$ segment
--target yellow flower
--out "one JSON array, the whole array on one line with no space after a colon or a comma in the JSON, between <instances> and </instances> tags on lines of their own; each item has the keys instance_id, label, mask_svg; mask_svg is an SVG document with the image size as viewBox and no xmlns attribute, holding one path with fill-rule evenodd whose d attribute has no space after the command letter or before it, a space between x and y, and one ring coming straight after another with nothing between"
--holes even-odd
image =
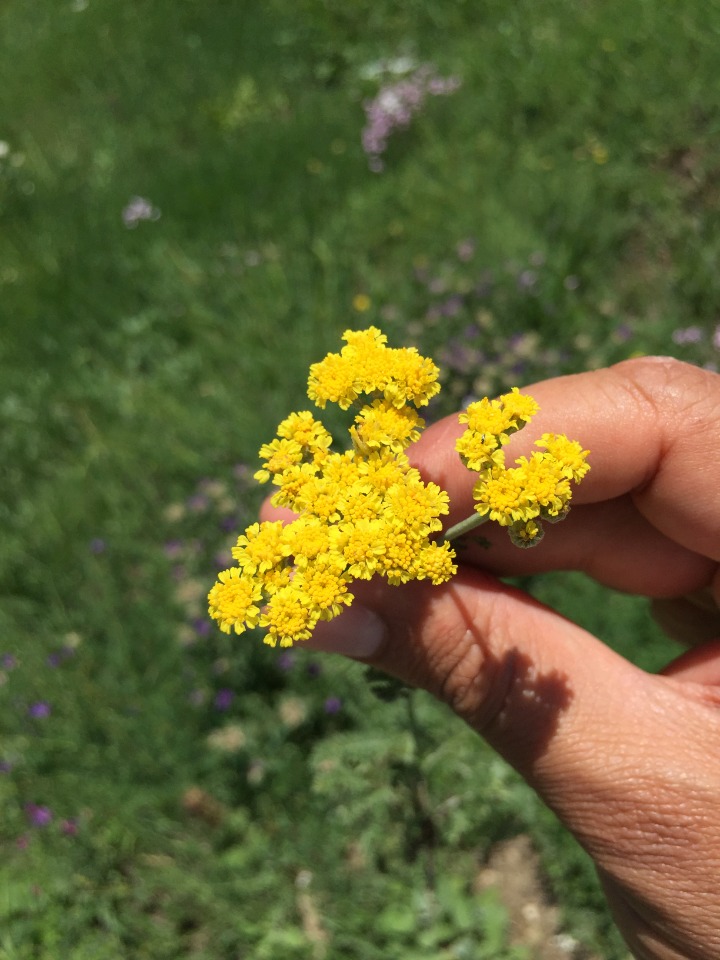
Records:
<instances>
[{"instance_id":1,"label":"yellow flower","mask_svg":"<svg viewBox=\"0 0 720 960\"><path fill-rule=\"evenodd\" d=\"M332 442L332 437L322 423L316 420L309 411L303 411L290 414L278 427L277 433L279 438L299 444L303 451L307 451L313 456L324 453L330 446Z\"/></svg>"},{"instance_id":2,"label":"yellow flower","mask_svg":"<svg viewBox=\"0 0 720 960\"><path fill-rule=\"evenodd\" d=\"M346 331L343 335L346 345L339 354L330 354L322 361L311 366L308 384L308 395L321 409L328 401L337 402L342 409L346 409L362 394L370 395L380 393L395 407L402 407L406 402L418 406L425 405L440 389L438 382L439 370L429 359L421 357L414 348L395 349L386 347L386 338L375 326L362 331Z\"/></svg>"},{"instance_id":3,"label":"yellow flower","mask_svg":"<svg viewBox=\"0 0 720 960\"><path fill-rule=\"evenodd\" d=\"M420 432L424 426L424 421L413 408L403 407L398 408L384 400L376 400L372 404L363 407L355 419L356 426L353 435L358 450L365 453L385 447L389 448L393 453L400 453L420 437Z\"/></svg>"},{"instance_id":4,"label":"yellow flower","mask_svg":"<svg viewBox=\"0 0 720 960\"><path fill-rule=\"evenodd\" d=\"M208 597L210 617L217 620L222 631L228 633L234 628L236 633L242 633L245 629L253 627L257 624L260 610L257 605L261 598L261 590L258 584L244 575L240 568L231 568L219 573L217 582L210 591Z\"/></svg>"},{"instance_id":5,"label":"yellow flower","mask_svg":"<svg viewBox=\"0 0 720 960\"><path fill-rule=\"evenodd\" d=\"M512 543L516 546L523 548L535 546L539 543L544 534L542 527L534 520L515 522L507 529Z\"/></svg>"},{"instance_id":6,"label":"yellow flower","mask_svg":"<svg viewBox=\"0 0 720 960\"><path fill-rule=\"evenodd\" d=\"M449 495L433 483L424 483L419 476L409 476L405 483L397 483L388 489L384 502L384 512L387 522L398 527L404 527L425 538L431 533L442 529L441 515L449 513Z\"/></svg>"},{"instance_id":7,"label":"yellow flower","mask_svg":"<svg viewBox=\"0 0 720 960\"><path fill-rule=\"evenodd\" d=\"M318 558L327 554L331 548L330 532L332 528L317 517L302 515L284 527L282 549L285 556L294 558L294 562L299 566L304 566Z\"/></svg>"},{"instance_id":8,"label":"yellow flower","mask_svg":"<svg viewBox=\"0 0 720 960\"><path fill-rule=\"evenodd\" d=\"M369 580L377 570L381 558L385 551L388 534L385 522L377 518L361 518L352 522L341 523L333 529L334 537L334 548L342 557L347 569L347 573L351 578Z\"/></svg>"},{"instance_id":9,"label":"yellow flower","mask_svg":"<svg viewBox=\"0 0 720 960\"><path fill-rule=\"evenodd\" d=\"M282 549L283 531L283 524L279 521L274 521L253 524L238 538L236 546L232 548L232 556L247 575L266 572L282 563L284 558Z\"/></svg>"},{"instance_id":10,"label":"yellow flower","mask_svg":"<svg viewBox=\"0 0 720 960\"><path fill-rule=\"evenodd\" d=\"M546 456L557 462L564 476L575 481L580 481L586 474L590 468L586 461L589 451L583 450L581 444L576 441L571 441L564 435L545 433L534 443L538 446L543 447L547 450Z\"/></svg>"},{"instance_id":11,"label":"yellow flower","mask_svg":"<svg viewBox=\"0 0 720 960\"><path fill-rule=\"evenodd\" d=\"M293 581L278 591L270 599L259 618L259 626L267 629L267 634L264 639L267 644L274 647L279 643L284 648L296 642L309 639L320 616L308 606L306 597Z\"/></svg>"},{"instance_id":12,"label":"yellow flower","mask_svg":"<svg viewBox=\"0 0 720 960\"><path fill-rule=\"evenodd\" d=\"M271 479L276 483L289 468L302 463L303 453L301 445L294 440L278 438L262 446L259 453L260 457L265 461L265 467L255 473L254 477L261 482L266 482Z\"/></svg>"},{"instance_id":13,"label":"yellow flower","mask_svg":"<svg viewBox=\"0 0 720 960\"><path fill-rule=\"evenodd\" d=\"M504 455L500 446L501 438L505 440L504 433L499 437L490 432L485 433L476 431L468 428L456 442L456 450L465 466L474 472L479 472L496 467L504 466Z\"/></svg>"},{"instance_id":14,"label":"yellow flower","mask_svg":"<svg viewBox=\"0 0 720 960\"><path fill-rule=\"evenodd\" d=\"M344 574L345 566L342 557L330 555L322 561L307 565L298 571L293 581L293 586L303 594L304 601L319 618L328 620L340 613L343 605L349 605L354 597L348 591L348 577Z\"/></svg>"},{"instance_id":15,"label":"yellow flower","mask_svg":"<svg viewBox=\"0 0 720 960\"><path fill-rule=\"evenodd\" d=\"M352 302L353 307L357 312L362 313L367 312L370 308L371 304L371 300L369 296L363 293L359 293L354 296Z\"/></svg>"},{"instance_id":16,"label":"yellow flower","mask_svg":"<svg viewBox=\"0 0 720 960\"><path fill-rule=\"evenodd\" d=\"M447 541L440 544L431 542L421 549L416 556L414 564L414 577L419 580L428 579L435 585L439 585L451 579L457 571L457 567L454 561L456 555Z\"/></svg>"},{"instance_id":17,"label":"yellow flower","mask_svg":"<svg viewBox=\"0 0 720 960\"><path fill-rule=\"evenodd\" d=\"M342 409L346 409L359 397L359 392L355 385L357 378L352 368L342 356L335 354L329 354L324 360L311 366L308 384L308 397L319 407L323 409L328 401L337 403Z\"/></svg>"},{"instance_id":18,"label":"yellow flower","mask_svg":"<svg viewBox=\"0 0 720 960\"><path fill-rule=\"evenodd\" d=\"M495 400L485 398L469 406L459 419L467 428L456 444L462 461L478 475L473 491L477 511L438 541L449 506L449 495L434 483L425 482L403 451L420 436L424 423L416 408L427 404L439 389L437 367L414 349L389 349L386 337L375 327L345 332L342 350L311 366L307 394L321 409L330 401L345 409L364 396L349 432L352 446L341 453L331 451L331 433L307 410L292 413L279 424L275 439L261 447L262 467L255 476L278 486L271 503L290 508L299 516L285 526L279 521L250 524L232 551L237 567L221 572L208 597L210 614L225 632L264 627L268 645L288 646L308 639L319 621L337 617L352 601L351 583L380 575L393 584L425 579L436 585L446 582L458 571L450 540L489 518L507 528L512 542L524 547L538 543L543 535L541 521L558 521L568 513L572 481L580 480L588 470L586 449L561 435L545 434L535 443L542 449L506 468L503 448L512 433L522 428L538 410L536 401L515 389Z\"/></svg>"},{"instance_id":19,"label":"yellow flower","mask_svg":"<svg viewBox=\"0 0 720 960\"><path fill-rule=\"evenodd\" d=\"M497 468L487 475L482 476L473 487L473 495L476 502L475 507L477 513L504 526L508 526L515 521L528 519L539 514L539 506L533 512L533 505L528 502L523 484L524 476L519 470Z\"/></svg>"},{"instance_id":20,"label":"yellow flower","mask_svg":"<svg viewBox=\"0 0 720 960\"><path fill-rule=\"evenodd\" d=\"M532 396L520 394L518 387L513 387L510 393L505 394L498 398L498 402L501 403L504 411L513 421L516 429L521 429L538 412L539 406Z\"/></svg>"}]
</instances>

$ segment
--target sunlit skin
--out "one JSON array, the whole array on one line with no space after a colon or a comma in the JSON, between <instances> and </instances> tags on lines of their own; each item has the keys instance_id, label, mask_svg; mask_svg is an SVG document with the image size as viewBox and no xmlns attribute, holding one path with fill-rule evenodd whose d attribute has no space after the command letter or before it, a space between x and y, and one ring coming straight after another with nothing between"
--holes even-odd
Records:
<instances>
[{"instance_id":1,"label":"sunlit skin","mask_svg":"<svg viewBox=\"0 0 720 960\"><path fill-rule=\"evenodd\" d=\"M307 646L355 656L443 699L521 772L595 859L616 922L636 957L645 960L716 960L720 955L720 623L717 604L720 593L720 486L717 475L717 452L720 448L720 376L668 358L630 360L611 368L543 382L526 388L541 406L531 428L512 436L505 453L529 456L534 438L543 431L561 431L590 449L592 469L576 490L569 519L548 528L544 542L532 550L518 550L492 523L481 528L492 547L467 546L457 575L448 584L411 583L392 587L379 579L357 585L355 604L334 621L319 624ZM580 570L607 586L653 598L658 621L690 648L660 675L646 674L579 627L495 578L560 569ZM451 495L450 525L471 511L473 476L459 461L453 446L463 427L452 417L428 429L408 452L426 481L432 480ZM278 512L266 503L262 518L278 518Z\"/></svg>"}]
</instances>

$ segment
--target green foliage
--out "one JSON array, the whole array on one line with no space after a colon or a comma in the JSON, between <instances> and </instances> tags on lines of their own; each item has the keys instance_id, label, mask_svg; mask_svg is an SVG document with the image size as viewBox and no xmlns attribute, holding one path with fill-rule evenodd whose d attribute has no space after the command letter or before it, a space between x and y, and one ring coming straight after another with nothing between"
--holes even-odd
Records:
<instances>
[{"instance_id":1,"label":"green foliage","mask_svg":"<svg viewBox=\"0 0 720 960\"><path fill-rule=\"evenodd\" d=\"M648 352L674 353L695 363L717 365L716 325L720 309L718 198L718 9L689 1L575 5L566 0L454 0L155 2L11 0L0 9L0 539L0 811L0 956L9 960L157 958L516 958L509 913L493 889L476 893L476 874L495 842L529 831L563 911L563 928L609 960L622 956L588 860L516 775L443 708L349 664L268 650L257 637L225 638L209 631L203 599L239 529L253 520L261 496L252 479L258 449L289 410L302 407L308 365L336 346L344 327L378 323L398 345L416 342L443 363L446 411L471 394ZM524 585L650 670L675 654L657 635L640 600L609 594L576 576L561 574ZM372 173L361 142L366 102L427 63L462 83L452 95L433 98L388 137L382 173ZM359 292L371 298L367 312L352 305Z\"/></svg>"}]
</instances>

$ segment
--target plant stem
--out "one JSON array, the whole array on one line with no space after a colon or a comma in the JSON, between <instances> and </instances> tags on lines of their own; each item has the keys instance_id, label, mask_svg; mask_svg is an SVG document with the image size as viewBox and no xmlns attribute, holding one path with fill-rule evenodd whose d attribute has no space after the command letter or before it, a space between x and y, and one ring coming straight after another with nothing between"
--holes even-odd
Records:
<instances>
[{"instance_id":1,"label":"plant stem","mask_svg":"<svg viewBox=\"0 0 720 960\"><path fill-rule=\"evenodd\" d=\"M464 535L487 521L488 517L475 513L449 528L445 533L443 537L444 541L450 542Z\"/></svg>"}]
</instances>

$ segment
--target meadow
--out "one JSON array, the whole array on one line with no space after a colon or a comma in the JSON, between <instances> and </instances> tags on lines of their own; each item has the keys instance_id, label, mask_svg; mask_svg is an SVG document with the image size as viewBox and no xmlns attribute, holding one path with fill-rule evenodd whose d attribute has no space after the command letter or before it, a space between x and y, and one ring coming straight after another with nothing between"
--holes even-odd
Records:
<instances>
[{"instance_id":1,"label":"meadow","mask_svg":"<svg viewBox=\"0 0 720 960\"><path fill-rule=\"evenodd\" d=\"M438 417L477 395L646 353L671 354L715 370L720 360L720 2L677 1L461 0L206 0L124 0L7 0L0 16L0 960L295 960L625 959L588 859L517 776L442 706L339 659L267 648L255 634L228 639L207 619L206 594L265 493L253 479L259 449L290 410L304 409L308 366L339 346L342 330L377 324L396 346L418 345L441 365L444 387ZM643 599L612 594L570 572L536 579L524 586L647 669L658 669L676 651L651 622ZM558 914L543 946L524 940L500 889L481 880L499 843L530 836L546 907Z\"/></svg>"}]
</instances>

